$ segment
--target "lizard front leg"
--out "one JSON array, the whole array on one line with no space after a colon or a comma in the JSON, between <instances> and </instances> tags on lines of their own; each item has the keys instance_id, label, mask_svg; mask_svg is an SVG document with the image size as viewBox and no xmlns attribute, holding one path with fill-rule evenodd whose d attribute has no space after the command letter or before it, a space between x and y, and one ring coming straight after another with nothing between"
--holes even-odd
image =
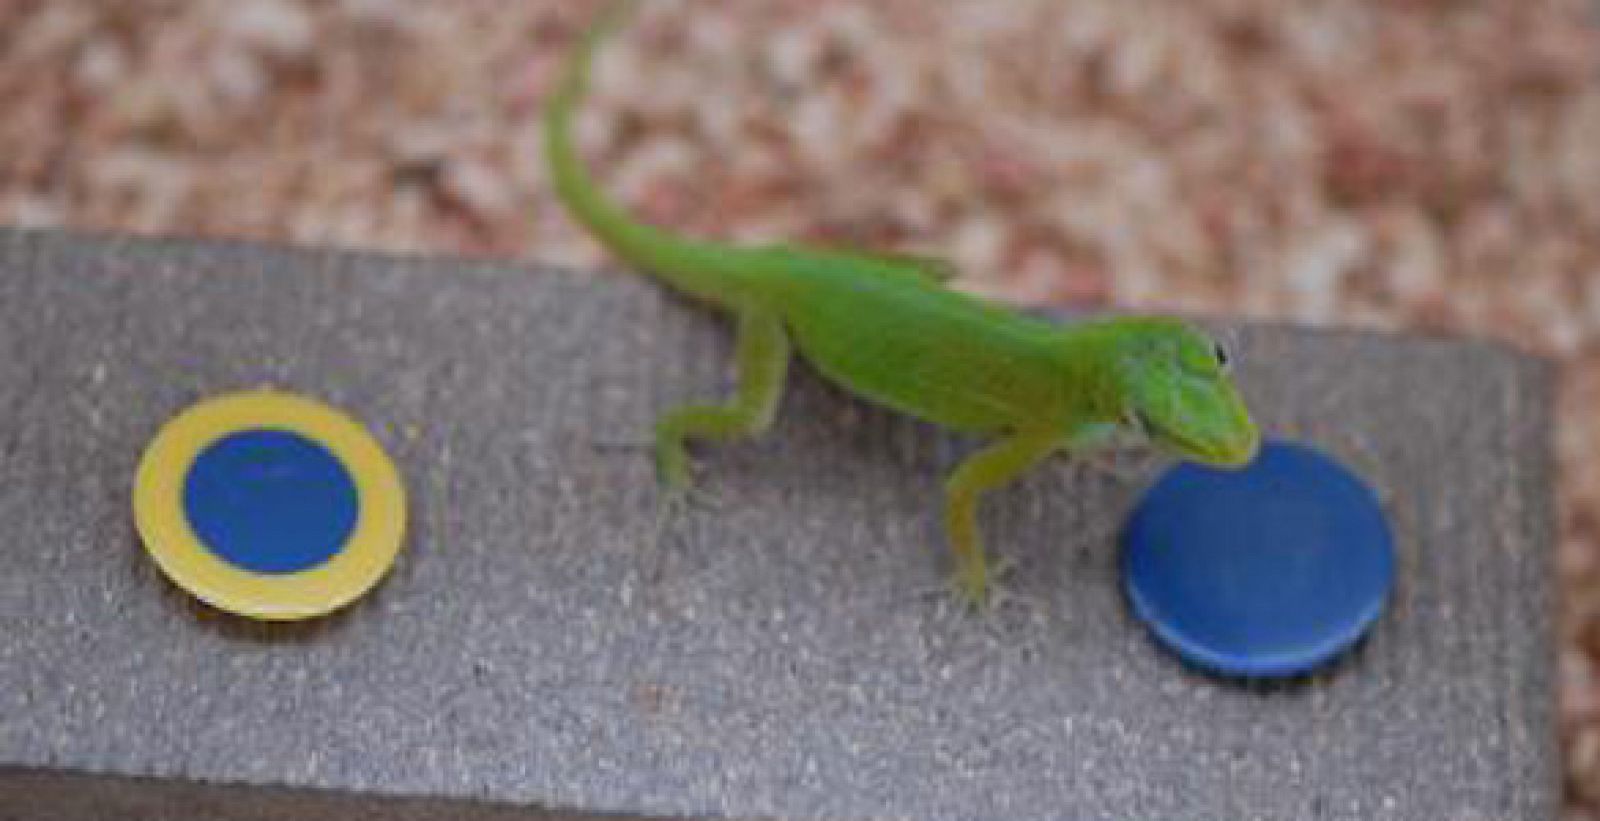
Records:
<instances>
[{"instance_id":1,"label":"lizard front leg","mask_svg":"<svg viewBox=\"0 0 1600 821\"><path fill-rule=\"evenodd\" d=\"M780 318L769 310L744 308L737 315L736 363L738 384L734 398L726 404L685 406L665 413L655 426L655 453L658 478L671 504L685 499L692 490L692 467L687 445L689 439L727 440L757 435L768 429L774 420L781 396L790 355L789 340Z\"/></svg>"},{"instance_id":2,"label":"lizard front leg","mask_svg":"<svg viewBox=\"0 0 1600 821\"><path fill-rule=\"evenodd\" d=\"M982 493L1008 483L1040 462L1062 445L1059 433L1019 432L1005 438L968 457L952 473L946 483L946 529L957 564L953 585L957 593L967 604L980 609L987 605L989 594L989 570L977 529L977 507Z\"/></svg>"}]
</instances>

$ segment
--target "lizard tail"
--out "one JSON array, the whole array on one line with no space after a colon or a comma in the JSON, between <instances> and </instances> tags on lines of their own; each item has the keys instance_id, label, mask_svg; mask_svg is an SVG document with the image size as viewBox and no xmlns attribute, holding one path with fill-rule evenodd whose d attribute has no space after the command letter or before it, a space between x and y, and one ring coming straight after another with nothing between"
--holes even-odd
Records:
<instances>
[{"instance_id":1,"label":"lizard tail","mask_svg":"<svg viewBox=\"0 0 1600 821\"><path fill-rule=\"evenodd\" d=\"M577 109L587 95L594 56L603 40L625 22L637 5L635 0L615 0L604 9L568 59L558 85L545 107L542 120L545 152L557 195L570 215L586 227L609 250L632 265L656 275L677 290L719 304L726 304L730 288L742 277L731 250L688 240L638 221L605 194L590 173L574 143L573 124Z\"/></svg>"}]
</instances>

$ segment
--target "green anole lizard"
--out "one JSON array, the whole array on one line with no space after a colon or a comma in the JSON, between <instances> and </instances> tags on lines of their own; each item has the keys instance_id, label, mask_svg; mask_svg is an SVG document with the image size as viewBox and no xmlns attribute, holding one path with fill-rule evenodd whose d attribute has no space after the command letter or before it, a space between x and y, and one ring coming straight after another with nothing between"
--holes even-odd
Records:
<instances>
[{"instance_id":1,"label":"green anole lizard","mask_svg":"<svg viewBox=\"0 0 1600 821\"><path fill-rule=\"evenodd\" d=\"M668 509L682 502L693 487L687 440L730 440L762 434L775 419L790 359L797 351L828 379L871 401L961 432L991 437L992 442L960 463L946 480L945 527L957 563L952 587L970 605L987 605L992 585L976 522L979 499L1058 452L1081 452L1131 434L1178 457L1217 466L1239 467L1254 458L1260 435L1228 374L1227 353L1209 337L1181 320L1159 317L1117 317L1060 325L1021 315L945 287L950 269L934 260L785 245L738 247L681 237L637 221L600 190L574 146L572 119L587 90L593 53L633 3L623 0L610 6L577 46L543 114L545 149L557 194L569 213L614 254L683 293L725 311L736 321L737 390L730 402L680 407L662 415L655 426L654 454Z\"/></svg>"}]
</instances>

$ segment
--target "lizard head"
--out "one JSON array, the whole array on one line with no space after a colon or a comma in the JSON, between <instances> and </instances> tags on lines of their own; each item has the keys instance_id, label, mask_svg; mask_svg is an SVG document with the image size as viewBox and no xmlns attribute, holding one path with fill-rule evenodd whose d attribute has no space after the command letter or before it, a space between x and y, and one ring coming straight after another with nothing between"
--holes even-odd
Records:
<instances>
[{"instance_id":1,"label":"lizard head","mask_svg":"<svg viewBox=\"0 0 1600 821\"><path fill-rule=\"evenodd\" d=\"M1254 458L1261 436L1231 378L1227 351L1208 335L1181 321L1162 318L1130 318L1111 320L1125 331L1116 335L1116 373L1124 399L1123 421L1158 447L1184 459L1221 467L1242 467Z\"/></svg>"}]
</instances>

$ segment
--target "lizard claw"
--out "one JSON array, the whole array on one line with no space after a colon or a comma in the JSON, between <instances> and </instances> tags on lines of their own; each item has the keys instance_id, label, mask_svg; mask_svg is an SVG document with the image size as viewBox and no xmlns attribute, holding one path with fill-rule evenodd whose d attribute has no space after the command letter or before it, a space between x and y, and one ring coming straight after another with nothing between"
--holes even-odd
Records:
<instances>
[{"instance_id":1,"label":"lizard claw","mask_svg":"<svg viewBox=\"0 0 1600 821\"><path fill-rule=\"evenodd\" d=\"M1036 619L1047 613L1048 607L1045 601L1037 596L1018 592L1010 585L1002 580L1016 568L1016 560L1004 556L995 565L982 589L976 591L958 574L949 579L943 591L966 615L976 615L985 629L993 636L1002 637L1014 635L1016 626L1015 619L1006 617L1011 615L1027 619L1031 616Z\"/></svg>"},{"instance_id":2,"label":"lizard claw","mask_svg":"<svg viewBox=\"0 0 1600 821\"><path fill-rule=\"evenodd\" d=\"M1016 561L1009 557L1001 557L990 570L979 566L975 572L968 568L959 570L947 578L944 583L920 591L923 597L937 597L952 602L963 612L979 614L990 619L999 611L1014 603L1042 605L1042 601L1033 596L1017 593L1003 581L1016 567Z\"/></svg>"},{"instance_id":3,"label":"lizard claw","mask_svg":"<svg viewBox=\"0 0 1600 821\"><path fill-rule=\"evenodd\" d=\"M663 486L652 532L651 545L659 553L663 542L673 533L686 515L695 510L717 511L722 509L723 504L720 498L692 486Z\"/></svg>"}]
</instances>

